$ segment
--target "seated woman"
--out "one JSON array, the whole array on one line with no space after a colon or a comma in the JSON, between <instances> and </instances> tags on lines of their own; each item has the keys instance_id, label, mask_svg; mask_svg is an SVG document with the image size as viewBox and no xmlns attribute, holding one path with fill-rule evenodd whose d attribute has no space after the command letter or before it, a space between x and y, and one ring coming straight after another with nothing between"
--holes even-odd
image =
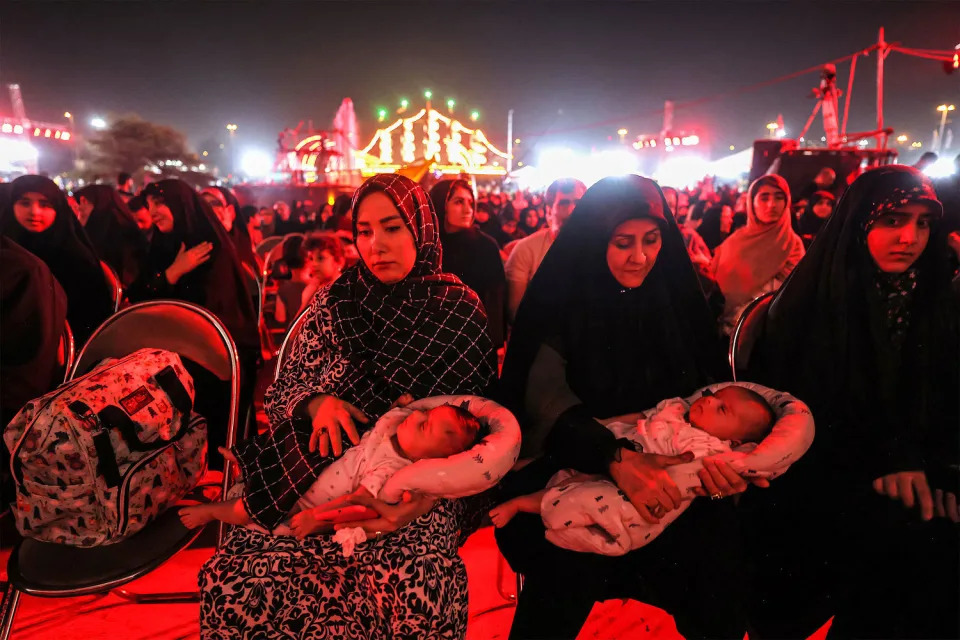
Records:
<instances>
[{"instance_id":1,"label":"seated woman","mask_svg":"<svg viewBox=\"0 0 960 640\"><path fill-rule=\"evenodd\" d=\"M75 196L82 213L86 219L84 229L101 259L108 264L119 277L122 287L127 288L136 281L145 262L148 249L148 242L128 206L115 189L107 185L89 185L75 192Z\"/></svg>"},{"instance_id":2,"label":"seated woman","mask_svg":"<svg viewBox=\"0 0 960 640\"><path fill-rule=\"evenodd\" d=\"M436 213L441 223L440 232L443 248L443 270L457 276L480 297L486 313L493 344L499 349L505 341L505 307L506 283L503 264L496 241L477 228L474 223L474 212L475 198L471 184L465 180L441 180L429 192Z\"/></svg>"},{"instance_id":3,"label":"seated woman","mask_svg":"<svg viewBox=\"0 0 960 640\"><path fill-rule=\"evenodd\" d=\"M792 227L790 209L790 190L785 180L777 175L766 175L754 181L748 190L746 226L736 231L716 249L708 274L718 285L725 299L724 313L721 318L721 329L728 335L732 332L744 307L761 294L777 290L804 255L803 243Z\"/></svg>"},{"instance_id":4,"label":"seated woman","mask_svg":"<svg viewBox=\"0 0 960 640\"><path fill-rule=\"evenodd\" d=\"M632 176L604 179L588 189L557 238L527 289L508 348L501 381L501 398L521 419L524 457L541 456L503 481L502 499L539 491L560 468L609 476L645 520L654 524L681 504L681 493L666 468L693 458L639 453L596 420L642 411L667 397L684 397L727 374L714 316L710 311L678 229L658 187L648 179ZM686 515L642 551L613 558L564 550L547 543L541 518L522 512L496 533L498 544L512 567L526 577L510 635L516 638L574 638L597 600L629 596L664 607L676 618L678 629L687 637L743 637L745 624L739 609L738 523L729 500L693 501ZM719 498L744 490L748 483L725 463L706 460L700 473L706 494ZM707 562L712 576L725 575L720 584L700 573ZM657 577L657 591L649 588L651 578Z\"/></svg>"},{"instance_id":5,"label":"seated woman","mask_svg":"<svg viewBox=\"0 0 960 640\"><path fill-rule=\"evenodd\" d=\"M789 280L772 301L754 347L748 369L752 380L792 391L810 405L818 424L818 437L808 454L768 491L747 494L742 502L749 551L753 557L752 638L805 638L834 615L830 638L954 638L960 635L957 613L960 558L957 533L958 443L960 367L960 304L950 282L953 276L940 217L942 210L928 179L913 168L893 165L865 171L842 196L837 209Z\"/></svg>"},{"instance_id":6,"label":"seated woman","mask_svg":"<svg viewBox=\"0 0 960 640\"><path fill-rule=\"evenodd\" d=\"M0 232L45 262L67 295L67 317L77 344L82 344L99 325L113 313L113 300L95 249L68 204L65 196L53 181L41 176L28 175L18 178L11 183L9 197L10 205L0 213Z\"/></svg>"},{"instance_id":7,"label":"seated woman","mask_svg":"<svg viewBox=\"0 0 960 640\"><path fill-rule=\"evenodd\" d=\"M833 213L836 197L828 191L816 191L807 203L802 214L797 223L797 232L807 250L823 226Z\"/></svg>"},{"instance_id":8,"label":"seated woman","mask_svg":"<svg viewBox=\"0 0 960 640\"><path fill-rule=\"evenodd\" d=\"M252 520L269 531L276 527L342 449L342 430L355 445L359 440L355 422L369 423L368 415L381 415L405 392L415 397L459 393L483 395L494 377L496 362L478 297L455 278L441 272L437 219L423 190L403 176L381 175L368 179L354 195L354 236L362 260L315 296L307 319L275 384L268 391L264 405L274 430L234 449L246 486L266 489L244 492L243 503ZM358 523L375 541L369 550L348 563L334 551L337 543L329 536L311 536L302 541L267 535L245 528L234 528L200 573L202 596L201 625L204 635L271 637L288 634L303 638L334 636L416 638L462 638L467 620L466 573L456 549L482 515L460 501L419 499L395 509L373 502L381 517ZM375 594L366 588L369 579L398 588ZM258 567L278 562L286 568L264 574ZM306 417L310 428L295 428L294 416Z\"/></svg>"},{"instance_id":9,"label":"seated woman","mask_svg":"<svg viewBox=\"0 0 960 640\"><path fill-rule=\"evenodd\" d=\"M243 264L249 266L253 273L259 272L260 268L254 252L254 244L245 220L241 218L239 213L241 208L237 197L229 188L221 186L204 188L202 196L211 207L218 220L222 223L236 250L238 256Z\"/></svg>"},{"instance_id":10,"label":"seated woman","mask_svg":"<svg viewBox=\"0 0 960 640\"><path fill-rule=\"evenodd\" d=\"M213 312L227 328L237 347L241 368L240 416L244 415L252 399L257 360L260 355L260 341L255 310L245 284L243 267L232 242L210 207L187 183L174 179L149 184L142 194L146 198L154 224L147 261L139 279L126 290L131 302L169 298L183 300L197 304ZM228 417L223 403L215 401L218 393L200 393L197 397L197 412L207 417L211 445L208 452L210 464L217 468L222 461L215 449L226 442L226 428ZM222 388L224 383L199 367L187 365L198 386L210 389Z\"/></svg>"}]
</instances>

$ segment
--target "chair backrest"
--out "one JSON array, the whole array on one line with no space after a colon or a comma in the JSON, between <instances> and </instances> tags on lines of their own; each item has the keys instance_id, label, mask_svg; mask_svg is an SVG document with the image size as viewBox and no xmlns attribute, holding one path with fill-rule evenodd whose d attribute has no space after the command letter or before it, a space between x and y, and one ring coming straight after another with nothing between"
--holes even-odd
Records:
<instances>
[{"instance_id":1,"label":"chair backrest","mask_svg":"<svg viewBox=\"0 0 960 640\"><path fill-rule=\"evenodd\" d=\"M71 371L70 379L89 370L92 365L107 357L122 357L140 349L152 347L166 349L191 360L208 370L219 379L230 382L229 416L226 431L226 447L231 447L236 443L240 395L240 365L235 343L224 325L213 313L197 305L179 300L154 300L133 305L122 310L106 320L92 335L82 349ZM232 480L230 459L224 461L221 495L226 495ZM225 528L221 526L218 532L217 547L222 540Z\"/></svg>"},{"instance_id":2,"label":"chair backrest","mask_svg":"<svg viewBox=\"0 0 960 640\"><path fill-rule=\"evenodd\" d=\"M268 280L272 271L274 263L283 256L283 247L286 240L296 236L304 240L306 236L302 233L294 232L281 237L279 242L267 251L264 255L262 274L264 283Z\"/></svg>"},{"instance_id":3,"label":"chair backrest","mask_svg":"<svg viewBox=\"0 0 960 640\"><path fill-rule=\"evenodd\" d=\"M284 238L283 236L272 236L262 240L255 248L255 253L263 259L271 249L282 242Z\"/></svg>"},{"instance_id":4,"label":"chair backrest","mask_svg":"<svg viewBox=\"0 0 960 640\"><path fill-rule=\"evenodd\" d=\"M114 303L114 314L118 311L122 301L123 295L122 286L119 278L115 271L105 262L101 261L100 264L106 280L111 289L111 293Z\"/></svg>"},{"instance_id":5,"label":"chair backrest","mask_svg":"<svg viewBox=\"0 0 960 640\"><path fill-rule=\"evenodd\" d=\"M110 357L121 357L142 348L153 347L172 351L192 360L208 370L221 380L228 381L238 378L239 366L235 344L227 329L215 315L200 306L177 300L154 300L133 305L108 318L93 334L81 350L70 377L84 373L100 360Z\"/></svg>"},{"instance_id":6,"label":"chair backrest","mask_svg":"<svg viewBox=\"0 0 960 640\"><path fill-rule=\"evenodd\" d=\"M68 322L65 319L58 348L57 361L58 366L63 367L63 382L67 381L71 378L75 357L75 340Z\"/></svg>"},{"instance_id":7,"label":"chair backrest","mask_svg":"<svg viewBox=\"0 0 960 640\"><path fill-rule=\"evenodd\" d=\"M257 306L258 326L262 318L263 297L260 279L252 267L246 263L242 263L244 278L244 283L248 293Z\"/></svg>"},{"instance_id":8,"label":"chair backrest","mask_svg":"<svg viewBox=\"0 0 960 640\"><path fill-rule=\"evenodd\" d=\"M286 360L290 355L295 338L299 334L307 320L311 307L309 304L290 326L277 354L277 362L274 375L274 381L278 378Z\"/></svg>"},{"instance_id":9,"label":"chair backrest","mask_svg":"<svg viewBox=\"0 0 960 640\"><path fill-rule=\"evenodd\" d=\"M744 308L738 320L730 339L728 358L730 363L734 381L738 380L748 368L750 357L760 328L765 318L775 292L771 291L763 294L752 301Z\"/></svg>"}]
</instances>

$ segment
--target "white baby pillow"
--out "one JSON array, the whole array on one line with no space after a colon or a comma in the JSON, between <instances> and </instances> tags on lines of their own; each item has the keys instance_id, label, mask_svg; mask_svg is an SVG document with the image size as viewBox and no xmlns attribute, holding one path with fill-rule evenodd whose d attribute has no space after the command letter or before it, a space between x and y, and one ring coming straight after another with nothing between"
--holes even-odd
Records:
<instances>
[{"instance_id":1,"label":"white baby pillow","mask_svg":"<svg viewBox=\"0 0 960 640\"><path fill-rule=\"evenodd\" d=\"M387 480L379 495L386 502L398 502L405 490L437 497L455 498L478 494L496 485L515 463L520 452L521 432L517 420L509 410L491 400L471 395L437 396L415 401L403 409L395 409L384 416L383 421L391 424L393 429L412 410L428 410L444 404L460 405L466 402L465 408L483 423L489 426L489 434L471 449L447 458L420 460L400 470ZM397 420L387 420L395 413Z\"/></svg>"},{"instance_id":2,"label":"white baby pillow","mask_svg":"<svg viewBox=\"0 0 960 640\"><path fill-rule=\"evenodd\" d=\"M712 392L734 384L750 389L763 396L775 413L776 421L770 433L759 444L747 443L731 451L709 456L710 460L724 460L743 476L772 479L782 474L808 450L813 441L815 429L813 416L807 405L791 395L753 383L744 382L732 383L727 382L712 385L706 388ZM702 460L695 461L669 467L667 471L683 493L692 493L691 489L702 486L696 473L702 468ZM702 396L702 389L685 400L690 404Z\"/></svg>"}]
</instances>

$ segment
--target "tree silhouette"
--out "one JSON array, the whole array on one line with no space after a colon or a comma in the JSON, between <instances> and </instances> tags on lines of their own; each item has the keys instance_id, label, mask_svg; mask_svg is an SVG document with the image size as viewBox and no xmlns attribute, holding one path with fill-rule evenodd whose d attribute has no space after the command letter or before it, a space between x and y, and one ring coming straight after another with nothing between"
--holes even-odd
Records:
<instances>
[{"instance_id":1,"label":"tree silhouette","mask_svg":"<svg viewBox=\"0 0 960 640\"><path fill-rule=\"evenodd\" d=\"M199 166L203 162L188 147L185 135L174 128L145 121L134 114L112 120L109 127L90 136L87 141L80 174L85 180L111 182L118 172L125 171L134 175L135 181L139 184L143 182L144 174L150 174L151 181L169 177L181 178L197 186L209 184L213 178L205 169L200 171Z\"/></svg>"}]
</instances>

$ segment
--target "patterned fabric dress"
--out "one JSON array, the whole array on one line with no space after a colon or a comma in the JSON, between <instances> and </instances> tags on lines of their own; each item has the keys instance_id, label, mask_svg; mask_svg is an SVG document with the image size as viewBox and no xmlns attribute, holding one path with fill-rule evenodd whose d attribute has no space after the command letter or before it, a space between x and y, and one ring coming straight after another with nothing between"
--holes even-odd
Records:
<instances>
[{"instance_id":1,"label":"patterned fabric dress","mask_svg":"<svg viewBox=\"0 0 960 640\"><path fill-rule=\"evenodd\" d=\"M479 298L454 277L440 273L441 250L436 232L437 222L424 192L400 176L378 176L367 181L356 193L354 207L370 191L384 192L396 204L417 244L417 261L407 279L395 285L383 285L360 262L316 296L308 319L276 383L267 392L265 407L275 430L234 448L246 485L243 501L254 520L268 529L274 529L332 459L308 451L310 424L289 420L303 401L324 392L350 402L375 420L404 392L417 398L443 394L483 394L494 377L495 360ZM218 553L203 566L199 578L202 593L201 630L203 638L463 638L466 631L467 609L466 572L456 550L479 523L481 513L466 501L441 500L433 510L397 531L358 546L355 555L346 559L328 534L300 539L262 534L247 528L233 528Z\"/></svg>"}]
</instances>

